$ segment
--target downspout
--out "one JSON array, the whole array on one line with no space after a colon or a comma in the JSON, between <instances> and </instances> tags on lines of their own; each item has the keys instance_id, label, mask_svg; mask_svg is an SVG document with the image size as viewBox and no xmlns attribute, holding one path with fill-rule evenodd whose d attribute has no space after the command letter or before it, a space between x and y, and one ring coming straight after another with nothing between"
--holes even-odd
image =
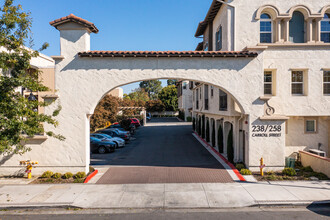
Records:
<instances>
[{"instance_id":1,"label":"downspout","mask_svg":"<svg viewBox=\"0 0 330 220\"><path fill-rule=\"evenodd\" d=\"M233 32L234 32L233 35L233 41L232 39L233 44L232 47L234 52L235 50L236 52L236 36L235 38L236 32L236 15L235 6L231 5L225 1L221 0L215 0L230 7L234 9L233 12L233 20L234 18L233 25L234 25Z\"/></svg>"}]
</instances>

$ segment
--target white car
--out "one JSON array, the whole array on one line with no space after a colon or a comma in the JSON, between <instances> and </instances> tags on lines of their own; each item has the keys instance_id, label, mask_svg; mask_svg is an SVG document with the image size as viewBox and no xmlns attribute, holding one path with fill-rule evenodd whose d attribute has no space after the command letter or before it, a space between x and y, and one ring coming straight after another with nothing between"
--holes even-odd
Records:
<instances>
[{"instance_id":1,"label":"white car","mask_svg":"<svg viewBox=\"0 0 330 220\"><path fill-rule=\"evenodd\" d=\"M93 133L92 135L91 133L91 137L93 137L103 141L111 141L115 143L116 144L116 148L120 147L124 147L125 145L125 140L121 139L123 138L116 137L112 137L109 135L101 133Z\"/></svg>"}]
</instances>

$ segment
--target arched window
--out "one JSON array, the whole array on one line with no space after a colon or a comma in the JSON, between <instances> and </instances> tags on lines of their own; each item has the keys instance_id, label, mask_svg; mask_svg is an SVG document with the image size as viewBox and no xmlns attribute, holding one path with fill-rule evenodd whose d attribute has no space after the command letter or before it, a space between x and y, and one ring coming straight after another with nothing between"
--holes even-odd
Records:
<instances>
[{"instance_id":1,"label":"arched window","mask_svg":"<svg viewBox=\"0 0 330 220\"><path fill-rule=\"evenodd\" d=\"M301 12L297 11L296 10L293 14L289 24L289 31L290 41L294 43L304 43L305 41L305 21L304 16Z\"/></svg>"},{"instance_id":2,"label":"arched window","mask_svg":"<svg viewBox=\"0 0 330 220\"><path fill-rule=\"evenodd\" d=\"M325 15L322 21L321 22L321 41L322 41L326 43L330 43L330 14L325 14Z\"/></svg>"},{"instance_id":3,"label":"arched window","mask_svg":"<svg viewBox=\"0 0 330 220\"><path fill-rule=\"evenodd\" d=\"M265 13L261 15L260 20L260 43L272 43L272 29L273 29L272 25L272 21L271 17L267 14L266 15Z\"/></svg>"}]
</instances>

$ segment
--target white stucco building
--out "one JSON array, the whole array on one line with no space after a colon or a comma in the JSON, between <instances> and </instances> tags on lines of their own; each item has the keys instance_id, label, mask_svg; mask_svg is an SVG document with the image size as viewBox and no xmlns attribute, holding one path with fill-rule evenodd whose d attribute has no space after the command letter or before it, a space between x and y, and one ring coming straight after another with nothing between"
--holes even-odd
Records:
<instances>
[{"instance_id":1,"label":"white stucco building","mask_svg":"<svg viewBox=\"0 0 330 220\"><path fill-rule=\"evenodd\" d=\"M185 117L185 121L187 121L187 117L192 117L192 104L193 106L192 97L192 92L189 87L189 81L187 80L180 80L177 85L178 95L178 107L180 111L184 112Z\"/></svg>"},{"instance_id":2,"label":"white stucco building","mask_svg":"<svg viewBox=\"0 0 330 220\"><path fill-rule=\"evenodd\" d=\"M234 162L243 161L250 170L258 170L260 157L264 158L267 168L272 170L283 169L286 157L299 149L320 148L329 154L330 100L329 92L330 75L330 57L329 28L330 0L311 1L307 0L236 0L220 1L214 0L204 20L198 26L196 36L203 36L203 42L198 46L205 51L90 51L90 38L92 33L97 33L99 29L92 23L72 14L49 23L60 31L61 54L53 57L56 63L55 78L56 102L44 110L50 114L60 103L62 110L58 118L59 126L55 128L44 125L48 129L66 136L65 142L49 137L41 143L31 143L32 151L21 156L15 155L3 162L0 168L1 173L11 173L19 169L18 161L27 159L38 160L39 164L36 173L51 170L58 172L66 172L87 171L90 162L89 129L89 119L97 104L108 92L117 87L134 82L153 79L177 79L194 81L193 116L197 118L204 116L217 126L215 132L222 124L225 142L231 128L233 132ZM224 145L224 154L228 153ZM226 105L222 102L227 99Z\"/></svg>"}]
</instances>

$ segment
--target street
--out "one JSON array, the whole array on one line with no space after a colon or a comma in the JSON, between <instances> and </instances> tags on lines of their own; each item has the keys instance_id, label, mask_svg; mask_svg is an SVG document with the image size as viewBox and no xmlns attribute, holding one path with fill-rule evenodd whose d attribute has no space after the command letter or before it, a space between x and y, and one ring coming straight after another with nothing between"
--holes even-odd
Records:
<instances>
[{"instance_id":1,"label":"street","mask_svg":"<svg viewBox=\"0 0 330 220\"><path fill-rule=\"evenodd\" d=\"M205 183L220 182L224 183L233 181L229 174L217 160L192 136L192 129L191 124L178 121L176 118L153 118L151 122L146 126L138 129L133 141L122 149L118 149L115 153L102 155L98 154L93 154L91 158L91 165L97 169L98 165L111 165L108 171L101 177L97 183L102 184L117 184L140 183Z\"/></svg>"},{"instance_id":2,"label":"street","mask_svg":"<svg viewBox=\"0 0 330 220\"><path fill-rule=\"evenodd\" d=\"M49 210L45 209L37 210L32 210L1 211L0 218L3 220L9 220L13 219L18 220L27 220L31 219L36 220L64 220L68 219L73 220L87 219L92 220L109 219L128 220L132 219L137 220L151 220L156 219L160 220L164 219L206 219L210 220L215 219L232 219L230 220L241 219L249 220L264 219L266 220L271 219L278 220L289 219L309 220L316 219L329 219L330 213L330 206L312 206L310 207L281 207L259 208L255 207L251 208L229 209L212 209L208 210L202 209L176 209L178 210L170 209L137 209L125 210L119 209L115 210L103 209L53 209Z\"/></svg>"}]
</instances>

